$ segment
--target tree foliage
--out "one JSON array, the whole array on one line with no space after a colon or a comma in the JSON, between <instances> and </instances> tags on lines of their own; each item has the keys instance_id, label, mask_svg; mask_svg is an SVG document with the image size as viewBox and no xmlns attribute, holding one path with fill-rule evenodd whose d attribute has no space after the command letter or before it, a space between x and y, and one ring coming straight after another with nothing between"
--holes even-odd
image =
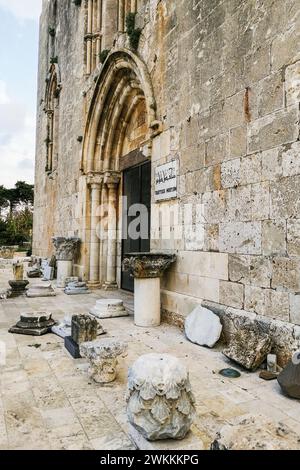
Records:
<instances>
[{"instance_id":1,"label":"tree foliage","mask_svg":"<svg viewBox=\"0 0 300 470\"><path fill-rule=\"evenodd\" d=\"M0 186L0 245L11 245L22 244L31 240L32 225L33 217L34 187L31 185L23 181L18 181L13 188L8 189L3 186Z\"/></svg>"}]
</instances>

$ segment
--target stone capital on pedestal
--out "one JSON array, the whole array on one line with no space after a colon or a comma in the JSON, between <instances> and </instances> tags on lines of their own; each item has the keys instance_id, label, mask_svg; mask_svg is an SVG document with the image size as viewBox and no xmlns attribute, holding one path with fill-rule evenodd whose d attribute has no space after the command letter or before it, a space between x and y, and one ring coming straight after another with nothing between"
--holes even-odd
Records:
<instances>
[{"instance_id":1,"label":"stone capital on pedestal","mask_svg":"<svg viewBox=\"0 0 300 470\"><path fill-rule=\"evenodd\" d=\"M80 242L80 239L76 237L53 237L52 239L54 246L56 250L56 257L58 261L73 261L74 254L77 247Z\"/></svg>"},{"instance_id":2,"label":"stone capital on pedestal","mask_svg":"<svg viewBox=\"0 0 300 470\"><path fill-rule=\"evenodd\" d=\"M141 279L154 278L160 278L164 272L176 259L176 255L171 254L155 253L133 253L125 255L122 265L124 271L128 271L135 278Z\"/></svg>"}]
</instances>

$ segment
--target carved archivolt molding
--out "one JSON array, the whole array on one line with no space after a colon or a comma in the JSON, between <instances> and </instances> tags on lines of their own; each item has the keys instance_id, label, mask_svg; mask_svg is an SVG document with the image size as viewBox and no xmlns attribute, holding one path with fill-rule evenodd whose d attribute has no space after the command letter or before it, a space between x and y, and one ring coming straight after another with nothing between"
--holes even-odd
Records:
<instances>
[{"instance_id":1,"label":"carved archivolt molding","mask_svg":"<svg viewBox=\"0 0 300 470\"><path fill-rule=\"evenodd\" d=\"M132 51L121 49L110 53L102 68L98 78L87 118L83 147L82 168L84 173L105 171L110 170L117 171L120 157L128 123L135 109L141 101L145 102L147 130L146 142L151 138L153 130L153 122L157 122L156 113L156 106L150 76L145 63Z\"/></svg>"}]
</instances>

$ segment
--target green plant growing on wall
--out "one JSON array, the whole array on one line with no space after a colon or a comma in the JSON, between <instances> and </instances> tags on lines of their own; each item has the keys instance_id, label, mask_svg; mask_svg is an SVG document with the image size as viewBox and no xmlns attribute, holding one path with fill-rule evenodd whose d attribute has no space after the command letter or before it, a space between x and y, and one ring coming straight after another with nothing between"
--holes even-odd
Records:
<instances>
[{"instance_id":1,"label":"green plant growing on wall","mask_svg":"<svg viewBox=\"0 0 300 470\"><path fill-rule=\"evenodd\" d=\"M72 3L76 6L81 6L82 0L73 0L73 2Z\"/></svg>"},{"instance_id":2,"label":"green plant growing on wall","mask_svg":"<svg viewBox=\"0 0 300 470\"><path fill-rule=\"evenodd\" d=\"M58 58L56 55L55 57L51 57L50 60L50 64L57 64L58 62Z\"/></svg>"},{"instance_id":3,"label":"green plant growing on wall","mask_svg":"<svg viewBox=\"0 0 300 470\"><path fill-rule=\"evenodd\" d=\"M48 32L51 37L55 37L56 32L54 27L49 26L48 31Z\"/></svg>"},{"instance_id":4,"label":"green plant growing on wall","mask_svg":"<svg viewBox=\"0 0 300 470\"><path fill-rule=\"evenodd\" d=\"M142 30L139 28L135 28L135 25L136 13L127 13L126 20L126 31L128 35L131 49L136 50L138 49L139 43L140 38Z\"/></svg>"},{"instance_id":5,"label":"green plant growing on wall","mask_svg":"<svg viewBox=\"0 0 300 470\"><path fill-rule=\"evenodd\" d=\"M104 49L104 50L100 52L99 56L99 60L102 65L105 61L110 51L109 49Z\"/></svg>"}]
</instances>

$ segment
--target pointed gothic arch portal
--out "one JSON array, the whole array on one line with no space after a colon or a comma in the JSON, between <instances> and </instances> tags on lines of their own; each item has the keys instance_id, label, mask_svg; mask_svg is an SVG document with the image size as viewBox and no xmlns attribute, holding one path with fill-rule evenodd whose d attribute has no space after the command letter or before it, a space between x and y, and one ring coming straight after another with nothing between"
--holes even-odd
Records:
<instances>
[{"instance_id":1,"label":"pointed gothic arch portal","mask_svg":"<svg viewBox=\"0 0 300 470\"><path fill-rule=\"evenodd\" d=\"M124 233L124 224L130 222L121 204L121 195L126 195L132 204L147 202L150 210L151 192L151 157L152 137L157 125L156 108L150 77L145 65L132 51L120 50L110 54L104 64L98 79L88 115L83 147L82 170L87 177L88 191L89 197L87 207L90 224L89 263L89 279L92 286L104 285L107 289L121 287L132 290L134 284L121 274L121 266L122 252L150 251L150 240L148 236L148 244L142 239L138 245L136 240L123 242L116 234ZM144 170L129 170L140 167ZM137 179L133 186L134 174Z\"/></svg>"}]
</instances>

